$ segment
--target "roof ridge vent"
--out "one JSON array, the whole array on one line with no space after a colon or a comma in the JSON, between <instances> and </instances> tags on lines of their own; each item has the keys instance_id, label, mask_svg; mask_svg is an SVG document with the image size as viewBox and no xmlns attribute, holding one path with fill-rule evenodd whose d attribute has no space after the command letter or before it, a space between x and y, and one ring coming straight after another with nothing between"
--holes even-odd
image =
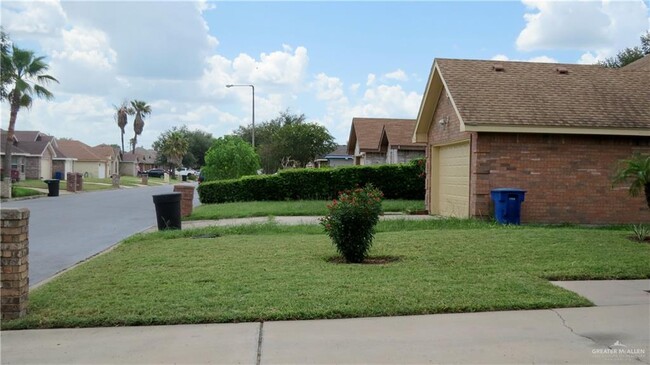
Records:
<instances>
[{"instance_id":1,"label":"roof ridge vent","mask_svg":"<svg viewBox=\"0 0 650 365\"><path fill-rule=\"evenodd\" d=\"M492 70L496 71L497 72L504 72L505 70L503 64L497 63L492 66Z\"/></svg>"},{"instance_id":2,"label":"roof ridge vent","mask_svg":"<svg viewBox=\"0 0 650 365\"><path fill-rule=\"evenodd\" d=\"M560 74L568 74L569 72L569 70L565 67L557 67L556 70L557 73Z\"/></svg>"}]
</instances>

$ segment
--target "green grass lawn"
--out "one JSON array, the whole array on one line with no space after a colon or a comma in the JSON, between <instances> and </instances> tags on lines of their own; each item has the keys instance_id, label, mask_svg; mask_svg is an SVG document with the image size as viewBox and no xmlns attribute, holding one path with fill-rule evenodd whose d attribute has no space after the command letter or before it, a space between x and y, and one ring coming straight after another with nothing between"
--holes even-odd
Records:
<instances>
[{"instance_id":1,"label":"green grass lawn","mask_svg":"<svg viewBox=\"0 0 650 365\"><path fill-rule=\"evenodd\" d=\"M83 191L97 191L114 189L112 186L112 178L83 178ZM35 179L21 180L13 185L23 188L36 188L47 189L48 185L43 180ZM141 177L124 176L120 176L120 185L123 187L135 187L141 184ZM165 185L164 179L153 178L149 178L148 185ZM61 180L59 186L61 191L66 190L67 186L65 180ZM170 180L172 184L178 182L175 180Z\"/></svg>"},{"instance_id":2,"label":"green grass lawn","mask_svg":"<svg viewBox=\"0 0 650 365\"><path fill-rule=\"evenodd\" d=\"M16 198L20 197L24 197L40 195L44 195L44 193L39 192L39 191L28 188L15 186L14 185L12 193L12 197Z\"/></svg>"},{"instance_id":3,"label":"green grass lawn","mask_svg":"<svg viewBox=\"0 0 650 365\"><path fill-rule=\"evenodd\" d=\"M331 201L309 200L302 200L298 201L267 201L241 202L201 205L194 208L192 215L186 219L190 220L236 218L266 216L322 216L327 214L327 210L326 205ZM416 200L384 200L382 206L385 212L401 212L419 210L424 210L424 201Z\"/></svg>"},{"instance_id":4,"label":"green grass lawn","mask_svg":"<svg viewBox=\"0 0 650 365\"><path fill-rule=\"evenodd\" d=\"M128 239L112 251L88 262L30 293L29 314L23 319L2 322L2 329L198 323L355 317L588 306L590 302L574 293L553 286L546 279L637 279L650 277L650 245L629 241L627 230L547 227L504 227L482 222L453 220L420 221L380 222L370 256L397 256L400 261L379 265L329 263L328 259L335 255L334 247L318 226L281 226L270 224L141 234Z\"/></svg>"}]
</instances>

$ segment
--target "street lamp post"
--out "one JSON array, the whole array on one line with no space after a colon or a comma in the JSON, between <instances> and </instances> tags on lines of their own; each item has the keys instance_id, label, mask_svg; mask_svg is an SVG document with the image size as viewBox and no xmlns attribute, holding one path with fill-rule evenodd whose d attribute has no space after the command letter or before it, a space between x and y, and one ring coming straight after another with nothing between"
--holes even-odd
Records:
<instances>
[{"instance_id":1,"label":"street lamp post","mask_svg":"<svg viewBox=\"0 0 650 365\"><path fill-rule=\"evenodd\" d=\"M236 87L251 87L252 91L252 147L255 148L255 90L254 85L250 84L230 84L226 85L227 88Z\"/></svg>"}]
</instances>

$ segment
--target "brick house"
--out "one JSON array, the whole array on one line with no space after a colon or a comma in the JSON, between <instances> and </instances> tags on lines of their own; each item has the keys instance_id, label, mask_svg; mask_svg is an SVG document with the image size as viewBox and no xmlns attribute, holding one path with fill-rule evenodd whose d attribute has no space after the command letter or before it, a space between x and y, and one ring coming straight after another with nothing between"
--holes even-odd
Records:
<instances>
[{"instance_id":1,"label":"brick house","mask_svg":"<svg viewBox=\"0 0 650 365\"><path fill-rule=\"evenodd\" d=\"M650 154L650 55L622 69L609 69L594 65L556 64L516 62L440 59L434 61L418 116L412 141L426 143L427 168L426 205L431 214L462 217L487 217L491 215L492 205L489 192L495 188L511 187L525 189L527 193L522 208L522 222L602 224L650 222L650 212L643 197L629 197L626 186L612 187L611 180L619 160L629 158L634 152Z\"/></svg>"},{"instance_id":2,"label":"brick house","mask_svg":"<svg viewBox=\"0 0 650 365\"><path fill-rule=\"evenodd\" d=\"M110 177L110 164L111 162L107 157L98 155L94 149L80 141L68 139L63 139L58 141L58 148L66 156L75 159L74 167L72 172L81 173L86 177L101 178L106 178Z\"/></svg>"},{"instance_id":3,"label":"brick house","mask_svg":"<svg viewBox=\"0 0 650 365\"><path fill-rule=\"evenodd\" d=\"M354 165L368 165L407 162L416 158L424 157L426 143L412 142L411 138L417 120L411 119L362 118L353 118L347 148L347 154L354 156Z\"/></svg>"},{"instance_id":4,"label":"brick house","mask_svg":"<svg viewBox=\"0 0 650 365\"><path fill-rule=\"evenodd\" d=\"M96 146L92 147L93 152L98 156L106 161L106 177L110 177L114 174L119 174L120 166L120 157L119 148L115 148L112 146L105 144L101 144Z\"/></svg>"},{"instance_id":5,"label":"brick house","mask_svg":"<svg viewBox=\"0 0 650 365\"><path fill-rule=\"evenodd\" d=\"M12 170L18 171L18 176L20 180L31 179L51 179L54 175L60 165L70 169L74 160L67 157L58 149L57 140L52 136L36 131L14 131L12 155ZM1 130L1 137L2 142L6 141L6 130ZM0 154L4 157L4 149Z\"/></svg>"}]
</instances>

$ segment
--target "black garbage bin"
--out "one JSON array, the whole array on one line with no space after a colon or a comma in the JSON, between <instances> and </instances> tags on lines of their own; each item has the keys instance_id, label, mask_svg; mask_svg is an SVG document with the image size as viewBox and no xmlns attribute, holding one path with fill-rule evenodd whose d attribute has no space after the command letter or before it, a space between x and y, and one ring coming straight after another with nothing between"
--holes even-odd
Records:
<instances>
[{"instance_id":1,"label":"black garbage bin","mask_svg":"<svg viewBox=\"0 0 650 365\"><path fill-rule=\"evenodd\" d=\"M519 225L520 223L521 209L521 204L524 200L526 191L521 189L511 188L500 188L491 190L491 197L494 203L495 218L499 224L512 224Z\"/></svg>"},{"instance_id":2,"label":"black garbage bin","mask_svg":"<svg viewBox=\"0 0 650 365\"><path fill-rule=\"evenodd\" d=\"M187 181L188 176L186 175L182 175L181 177L183 182Z\"/></svg>"},{"instance_id":3,"label":"black garbage bin","mask_svg":"<svg viewBox=\"0 0 650 365\"><path fill-rule=\"evenodd\" d=\"M55 179L49 179L44 181L48 186L48 196L54 197L59 196L59 181L61 180Z\"/></svg>"},{"instance_id":4,"label":"black garbage bin","mask_svg":"<svg viewBox=\"0 0 650 365\"><path fill-rule=\"evenodd\" d=\"M165 194L153 195L153 200L155 205L157 224L159 230L177 229L181 229L181 193L171 193Z\"/></svg>"}]
</instances>

